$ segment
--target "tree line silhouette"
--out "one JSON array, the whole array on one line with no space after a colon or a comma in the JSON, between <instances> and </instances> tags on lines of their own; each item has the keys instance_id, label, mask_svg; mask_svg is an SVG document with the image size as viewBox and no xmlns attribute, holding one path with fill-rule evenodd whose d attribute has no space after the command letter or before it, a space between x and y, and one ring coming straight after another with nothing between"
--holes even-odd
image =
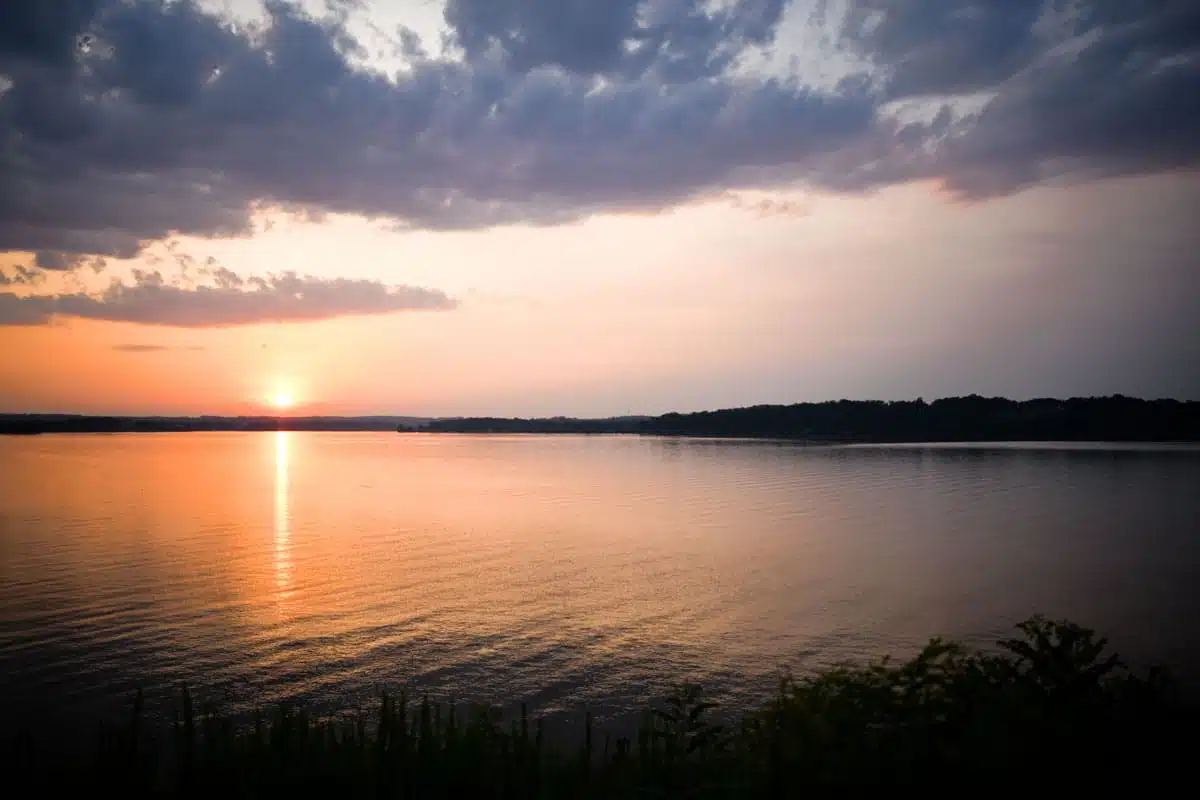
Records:
<instances>
[{"instance_id":1,"label":"tree line silhouette","mask_svg":"<svg viewBox=\"0 0 1200 800\"><path fill-rule=\"evenodd\" d=\"M629 434L710 437L782 438L816 442L1121 441L1200 441L1200 401L1146 400L1122 396L1017 401L972 395L925 402L921 398L911 401L844 400L786 405L765 405L691 413L587 419L566 417L534 418L505 418L493 417L428 419L411 417L134 417L30 414L0 415L0 434L111 432L322 430L389 430L455 433L562 434Z\"/></svg>"},{"instance_id":2,"label":"tree line silhouette","mask_svg":"<svg viewBox=\"0 0 1200 800\"><path fill-rule=\"evenodd\" d=\"M562 417L535 419L472 418L435 420L419 429L435 432L493 433L632 433L673 436L779 438L835 442L1000 441L1200 441L1200 401L1148 400L1120 396L1018 401L974 395L926 401L837 401L783 405L766 405L692 413L670 413L654 417L625 417L609 419L575 419Z\"/></svg>"}]
</instances>

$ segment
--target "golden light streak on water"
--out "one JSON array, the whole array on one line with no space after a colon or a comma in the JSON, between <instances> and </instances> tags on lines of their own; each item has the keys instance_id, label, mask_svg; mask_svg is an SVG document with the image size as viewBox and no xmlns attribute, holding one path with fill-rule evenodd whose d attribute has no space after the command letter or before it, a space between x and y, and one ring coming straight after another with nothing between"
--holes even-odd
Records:
<instances>
[{"instance_id":1,"label":"golden light streak on water","mask_svg":"<svg viewBox=\"0 0 1200 800\"><path fill-rule=\"evenodd\" d=\"M274 501L274 565L277 599L282 602L292 595L293 572L289 506L289 470L291 433L287 431L277 431L274 435L275 456Z\"/></svg>"}]
</instances>

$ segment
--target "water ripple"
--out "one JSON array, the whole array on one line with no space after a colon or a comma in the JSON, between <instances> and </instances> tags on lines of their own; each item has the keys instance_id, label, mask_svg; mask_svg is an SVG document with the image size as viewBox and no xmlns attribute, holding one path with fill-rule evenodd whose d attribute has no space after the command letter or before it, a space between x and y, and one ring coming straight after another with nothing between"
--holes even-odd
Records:
<instances>
[{"instance_id":1,"label":"water ripple","mask_svg":"<svg viewBox=\"0 0 1200 800\"><path fill-rule=\"evenodd\" d=\"M701 681L726 705L751 704L770 690L781 667L803 670L913 649L935 632L986 642L1034 610L1072 617L1104 629L1123 649L1200 674L1197 643L1160 622L1195 617L1200 545L1188 523L1200 517L1200 452L901 448L808 448L772 443L623 439L284 433L220 436L58 436L0 440L0 712L39 714L46 708L112 709L139 686L162 702L185 681L240 713L263 701L304 700L328 711L357 706L386 686L512 706L522 700L562 721L587 708L616 724L678 681Z\"/></svg>"}]
</instances>

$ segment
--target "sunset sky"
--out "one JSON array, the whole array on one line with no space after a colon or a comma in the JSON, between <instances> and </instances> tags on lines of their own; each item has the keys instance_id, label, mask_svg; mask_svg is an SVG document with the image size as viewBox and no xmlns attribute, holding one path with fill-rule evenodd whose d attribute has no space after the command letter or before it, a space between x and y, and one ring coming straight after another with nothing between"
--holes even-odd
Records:
<instances>
[{"instance_id":1,"label":"sunset sky","mask_svg":"<svg viewBox=\"0 0 1200 800\"><path fill-rule=\"evenodd\" d=\"M1200 3L1188 0L378 0L367 2L44 0L0 3L0 412L260 414L287 398L297 411L327 414L608 415L845 398L905 399L975 393L1021 397L1107 394L1200 399Z\"/></svg>"}]
</instances>

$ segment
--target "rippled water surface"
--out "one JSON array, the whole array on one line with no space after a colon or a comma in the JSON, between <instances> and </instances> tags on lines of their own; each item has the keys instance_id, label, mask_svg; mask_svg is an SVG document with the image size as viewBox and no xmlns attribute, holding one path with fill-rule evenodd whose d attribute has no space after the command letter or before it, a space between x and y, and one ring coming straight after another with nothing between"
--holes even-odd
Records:
<instances>
[{"instance_id":1,"label":"rippled water surface","mask_svg":"<svg viewBox=\"0 0 1200 800\"><path fill-rule=\"evenodd\" d=\"M614 721L683 679L702 683L727 704L747 703L768 693L780 665L799 671L840 660L910 651L939 632L980 643L1007 634L1012 624L1037 610L1094 625L1132 657L1168 661L1187 674L1200 674L1197 640L1185 632L1200 612L1200 453L1194 449L1045 446L808 448L778 443L607 437L507 437L318 433L192 433L0 437L0 709L19 714L106 709L140 685L159 698L184 681L235 709L291 697L328 709L355 707L384 687L415 686L442 696L497 702L521 701L564 719L585 706Z\"/></svg>"}]
</instances>

